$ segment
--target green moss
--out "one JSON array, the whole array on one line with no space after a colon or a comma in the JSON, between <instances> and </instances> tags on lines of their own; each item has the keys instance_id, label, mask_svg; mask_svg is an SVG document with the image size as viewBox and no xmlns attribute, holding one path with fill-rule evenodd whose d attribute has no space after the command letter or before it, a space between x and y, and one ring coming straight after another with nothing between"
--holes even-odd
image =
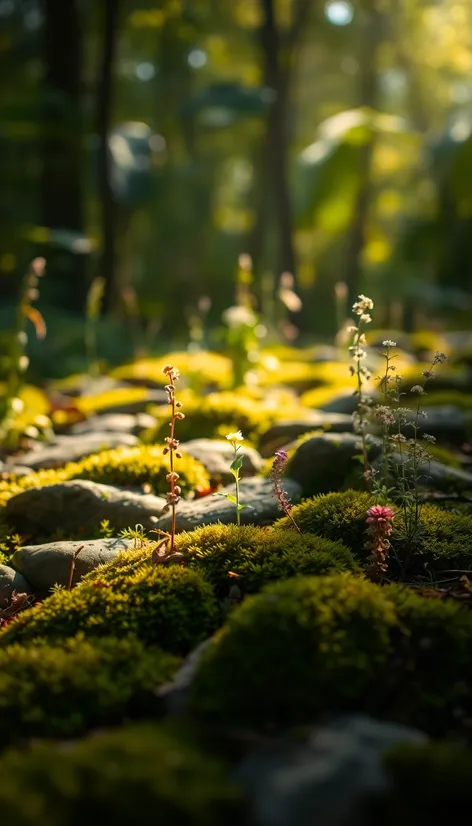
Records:
<instances>
[{"instance_id":1,"label":"green moss","mask_svg":"<svg viewBox=\"0 0 472 826\"><path fill-rule=\"evenodd\" d=\"M166 492L169 488L165 477L169 471L168 457L163 456L162 447L153 445L128 448L124 447L108 450L86 457L79 462L69 463L62 468L41 470L20 478L0 481L0 504L5 504L8 499L26 489L55 484L73 479L85 479L104 484L137 487L146 484L157 494ZM208 474L202 464L191 456L182 453L182 459L178 461L179 482L184 496L200 488L207 489L210 483Z\"/></svg>"},{"instance_id":2,"label":"green moss","mask_svg":"<svg viewBox=\"0 0 472 826\"><path fill-rule=\"evenodd\" d=\"M203 655L191 695L191 708L198 715L227 722L237 720L254 725L312 723L317 715L351 709L365 712L422 728L435 736L465 730L472 714L471 678L472 613L456 601L427 598L410 589L397 586L382 587L348 574L314 578L297 578L265 588L259 595L247 598L242 605L231 613L226 624Z\"/></svg>"},{"instance_id":3,"label":"green moss","mask_svg":"<svg viewBox=\"0 0 472 826\"><path fill-rule=\"evenodd\" d=\"M198 714L228 721L242 720L256 724L310 721L314 715L331 710L362 706L367 692L371 689L386 663L391 648L390 635L396 620L393 604L380 588L360 578L343 574L316 578L297 578L266 587L260 595L247 598L241 606L231 613L227 622L204 655L195 681L191 705Z\"/></svg>"},{"instance_id":4,"label":"green moss","mask_svg":"<svg viewBox=\"0 0 472 826\"><path fill-rule=\"evenodd\" d=\"M181 371L181 386L198 384L200 386L217 387L223 389L230 387L233 381L233 371L231 359L223 355L206 351L191 353L186 351L169 353L160 358L153 358L141 359L130 364L123 365L111 371L110 375L117 380L152 383L164 387L168 380L162 371L165 364L172 364Z\"/></svg>"},{"instance_id":5,"label":"green moss","mask_svg":"<svg viewBox=\"0 0 472 826\"><path fill-rule=\"evenodd\" d=\"M179 396L183 404L185 419L179 422L178 436L182 442L196 438L213 438L220 437L230 432L241 430L245 438L257 442L258 436L267 429L277 417L278 409L240 393L232 392L212 393L203 397L188 392ZM152 438L158 441L168 434L169 409L167 404L153 408L152 412L158 422L158 426Z\"/></svg>"},{"instance_id":6,"label":"green moss","mask_svg":"<svg viewBox=\"0 0 472 826\"><path fill-rule=\"evenodd\" d=\"M459 744L434 742L421 744L402 744L391 748L385 756L384 763L389 781L384 793L366 807L365 826L375 826L381 822L384 826L396 826L400 823L410 826L429 826L451 822L460 823L464 818L464 813L470 810L470 790L472 786L472 752Z\"/></svg>"},{"instance_id":7,"label":"green moss","mask_svg":"<svg viewBox=\"0 0 472 826\"><path fill-rule=\"evenodd\" d=\"M39 638L56 641L83 631L88 636L135 634L143 642L157 645L176 654L185 654L213 631L218 624L219 612L211 587L198 572L176 566L148 565L137 566L114 578L112 584L101 578L100 569L96 569L94 578L88 577L71 591L62 590L53 594L40 604L23 613L0 634L0 643L4 645L17 641L24 642Z\"/></svg>"},{"instance_id":8,"label":"green moss","mask_svg":"<svg viewBox=\"0 0 472 826\"><path fill-rule=\"evenodd\" d=\"M317 575L356 569L356 563L350 551L343 545L312 535L300 536L295 530L291 532L271 530L251 526L219 525L209 525L179 535L176 548L184 554L189 565L200 570L220 594L225 594L232 581L230 573L240 575L237 584L244 593L253 593L261 589L266 583L300 574Z\"/></svg>"},{"instance_id":9,"label":"green moss","mask_svg":"<svg viewBox=\"0 0 472 826\"><path fill-rule=\"evenodd\" d=\"M341 541L352 550L359 560L365 560L364 547L367 509L376 502L368 493L349 490L341 493L333 493L316 497L295 506L292 512L302 531L314 533L336 541ZM472 518L468 515L445 510L433 505L425 504L421 511L421 533L410 562L410 571L414 572L423 571L426 563L436 571L458 568L472 568ZM399 536L402 526L402 515L398 511L394 527L392 545L398 552L401 559L405 560L410 553ZM291 522L285 518L276 522L276 526L289 531Z\"/></svg>"},{"instance_id":10,"label":"green moss","mask_svg":"<svg viewBox=\"0 0 472 826\"><path fill-rule=\"evenodd\" d=\"M235 816L240 803L238 795L228 780L224 766L200 751L196 746L157 726L140 724L86 738L65 748L59 748L53 744L36 743L26 752L12 749L0 759L0 808L4 821L12 826L81 826L85 823L124 826L141 822L182 826L230 826L240 821Z\"/></svg>"},{"instance_id":11,"label":"green moss","mask_svg":"<svg viewBox=\"0 0 472 826\"><path fill-rule=\"evenodd\" d=\"M132 637L119 639L112 637L91 641L79 636L56 646L45 642L27 646L13 643L0 651L0 741L2 745L22 737L53 736L71 736L79 734L89 728L121 721L125 715L141 715L155 708L155 687L169 680L178 666L176 658L157 649L145 649L140 641Z\"/></svg>"},{"instance_id":12,"label":"green moss","mask_svg":"<svg viewBox=\"0 0 472 826\"><path fill-rule=\"evenodd\" d=\"M472 674L470 654L472 643L472 613L454 599L426 598L406 586L392 585L385 589L387 597L393 602L402 633L396 640L397 660L395 667L399 670L396 690L391 694L389 714L397 720L422 728L431 733L441 735L472 714L472 698L470 694L470 681Z\"/></svg>"}]
</instances>

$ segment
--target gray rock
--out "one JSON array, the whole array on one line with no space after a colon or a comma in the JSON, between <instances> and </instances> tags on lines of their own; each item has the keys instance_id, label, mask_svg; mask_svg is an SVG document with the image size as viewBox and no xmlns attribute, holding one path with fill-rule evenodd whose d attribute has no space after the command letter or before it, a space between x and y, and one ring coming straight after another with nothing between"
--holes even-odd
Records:
<instances>
[{"instance_id":1,"label":"gray rock","mask_svg":"<svg viewBox=\"0 0 472 826\"><path fill-rule=\"evenodd\" d=\"M8 521L21 531L47 535L59 530L66 533L87 532L97 528L103 520L109 520L111 528L120 530L140 524L147 530L154 527L165 506L165 499L152 495L147 495L120 490L112 486L96 483L86 480L72 480L67 482L25 490L8 500L6 509Z\"/></svg>"},{"instance_id":2,"label":"gray rock","mask_svg":"<svg viewBox=\"0 0 472 826\"><path fill-rule=\"evenodd\" d=\"M235 773L235 779L243 788L248 796L251 821L256 826L360 826L364 823L365 803L371 796L384 794L389 788L389 780L383 766L383 754L396 743L422 743L427 739L421 732L398 724L381 722L361 715L352 715L309 730L303 742L300 737L288 736L243 758Z\"/></svg>"},{"instance_id":3,"label":"gray rock","mask_svg":"<svg viewBox=\"0 0 472 826\"><path fill-rule=\"evenodd\" d=\"M213 495L190 502L181 501L177 506L176 513L177 531L191 530L197 526L219 523L228 524L236 522L236 506L221 495ZM240 484L240 502L246 506L241 512L241 524L267 525L272 523L282 514L274 497L270 480L258 477L248 479L243 479ZM300 498L301 490L299 485L291 479L285 479L285 490L294 503ZM171 517L167 514L157 522L155 527L165 531L169 529ZM231 485L222 489L221 493L235 493L235 486Z\"/></svg>"},{"instance_id":4,"label":"gray rock","mask_svg":"<svg viewBox=\"0 0 472 826\"><path fill-rule=\"evenodd\" d=\"M311 411L307 416L300 419L283 421L275 423L261 436L259 447L261 455L265 458L272 456L276 450L287 445L300 436L315 430L327 430L333 433L352 433L353 425L352 417L349 415Z\"/></svg>"},{"instance_id":5,"label":"gray rock","mask_svg":"<svg viewBox=\"0 0 472 826\"><path fill-rule=\"evenodd\" d=\"M105 431L73 436L65 436L57 437L57 442L52 445L43 446L32 450L16 458L20 460L22 465L33 469L50 468L62 466L70 462L77 461L84 457L105 449L121 446L135 446L140 442L136 436L128 433L114 433Z\"/></svg>"},{"instance_id":6,"label":"gray rock","mask_svg":"<svg viewBox=\"0 0 472 826\"><path fill-rule=\"evenodd\" d=\"M439 440L444 440L459 444L467 440L470 421L470 417L467 413L452 405L436 405L438 406L425 407L426 418L421 418L418 423L420 432L425 432L433 436ZM409 438L412 434L412 427L406 427L404 432ZM414 413L410 417L414 419Z\"/></svg>"},{"instance_id":7,"label":"gray rock","mask_svg":"<svg viewBox=\"0 0 472 826\"><path fill-rule=\"evenodd\" d=\"M296 450L289 463L287 471L289 476L301 485L304 497L339 489L350 474L356 473L361 474L362 470L357 457L360 453L361 445L359 437L351 433L318 433L308 438ZM380 452L381 448L380 442L373 437L369 437L369 443L371 447L371 461Z\"/></svg>"},{"instance_id":8,"label":"gray rock","mask_svg":"<svg viewBox=\"0 0 472 826\"><path fill-rule=\"evenodd\" d=\"M93 416L72 426L70 431L72 435L93 434L97 432L118 433L131 433L138 436L143 430L152 428L156 426L156 419L148 413L139 413L134 415L127 413L105 413L107 414Z\"/></svg>"},{"instance_id":9,"label":"gray rock","mask_svg":"<svg viewBox=\"0 0 472 826\"><path fill-rule=\"evenodd\" d=\"M319 410L329 413L334 413L348 415L352 415L357 410L358 404L358 398L349 388L344 392L342 392L335 396L329 401L319 406Z\"/></svg>"},{"instance_id":10,"label":"gray rock","mask_svg":"<svg viewBox=\"0 0 472 826\"><path fill-rule=\"evenodd\" d=\"M32 590L31 585L27 581L22 574L10 567L5 565L0 565L0 609L1 609L8 605L13 592L31 594Z\"/></svg>"},{"instance_id":11,"label":"gray rock","mask_svg":"<svg viewBox=\"0 0 472 826\"><path fill-rule=\"evenodd\" d=\"M233 449L228 440L216 440L203 438L189 441L181 444L182 450L192 456L203 464L212 478L221 478L229 483L233 477L229 469L233 458ZM241 446L240 452L245 457L241 469L241 477L247 477L255 475L262 468L262 459L260 455L254 448Z\"/></svg>"},{"instance_id":12,"label":"gray rock","mask_svg":"<svg viewBox=\"0 0 472 826\"><path fill-rule=\"evenodd\" d=\"M172 681L160 687L157 691L157 696L164 700L167 711L171 714L179 714L185 711L187 704L189 694L203 655L206 650L212 643L211 637L201 643L187 656L182 665L173 677Z\"/></svg>"},{"instance_id":13,"label":"gray rock","mask_svg":"<svg viewBox=\"0 0 472 826\"><path fill-rule=\"evenodd\" d=\"M100 565L115 559L121 552L132 549L134 545L134 540L117 539L103 539L87 541L61 541L40 545L24 546L15 552L12 559L12 565L40 592L47 592L54 584L67 585L70 573L71 561L78 548L83 547L76 559L73 583L75 584L85 575Z\"/></svg>"},{"instance_id":14,"label":"gray rock","mask_svg":"<svg viewBox=\"0 0 472 826\"><path fill-rule=\"evenodd\" d=\"M421 466L419 470L419 481L420 485L438 491L445 492L453 490L472 490L472 474L460 469L454 468L433 460L429 464ZM392 455L392 458L399 466L402 461L401 455L397 453ZM373 463L374 469L379 470L381 466L381 455Z\"/></svg>"}]
</instances>

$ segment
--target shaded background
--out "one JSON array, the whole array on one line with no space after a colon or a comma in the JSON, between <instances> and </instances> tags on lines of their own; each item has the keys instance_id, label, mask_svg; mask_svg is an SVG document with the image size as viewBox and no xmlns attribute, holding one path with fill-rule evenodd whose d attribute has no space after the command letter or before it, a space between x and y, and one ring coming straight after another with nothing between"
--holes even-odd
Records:
<instances>
[{"instance_id":1,"label":"shaded background","mask_svg":"<svg viewBox=\"0 0 472 826\"><path fill-rule=\"evenodd\" d=\"M83 361L83 315L90 283L98 276L106 278L99 337L101 355L115 363L141 351L183 343L204 314L208 328L218 328L223 310L233 303L238 256L243 252L252 255L254 279L251 290L266 322L272 321L281 273L291 272L303 308L295 314L299 341L333 336L337 328L335 284L347 284L346 306L361 290L376 299L376 323L396 327L470 327L472 303L472 4L465 0L134 0L0 0L0 156L3 174L0 196L0 326L8 327L24 270L30 257L43 254L49 263L38 303L50 330L32 367L53 375L80 368Z\"/></svg>"}]
</instances>

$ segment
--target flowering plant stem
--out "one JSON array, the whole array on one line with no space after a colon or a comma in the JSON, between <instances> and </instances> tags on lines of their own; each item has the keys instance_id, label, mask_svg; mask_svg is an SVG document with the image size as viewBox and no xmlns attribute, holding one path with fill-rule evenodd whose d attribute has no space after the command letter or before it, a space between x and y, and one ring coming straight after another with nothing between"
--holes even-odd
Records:
<instances>
[{"instance_id":1,"label":"flowering plant stem","mask_svg":"<svg viewBox=\"0 0 472 826\"><path fill-rule=\"evenodd\" d=\"M245 505L240 503L240 491L239 487L240 477L240 472L244 459L244 455L239 452L241 447L240 442L244 441L241 431L228 434L226 437L231 444L233 449L233 459L230 466L230 470L235 480L235 494L227 493L219 493L229 501L236 505L236 517L237 525L240 526L240 512L244 509Z\"/></svg>"},{"instance_id":2,"label":"flowering plant stem","mask_svg":"<svg viewBox=\"0 0 472 826\"><path fill-rule=\"evenodd\" d=\"M175 424L177 420L181 420L185 418L184 413L179 409L183 406L175 397L175 383L178 379L180 374L177 368L167 364L163 369L163 373L168 377L168 383L165 388L171 408L170 436L165 439L166 445L163 452L165 454L169 453L170 471L166 477L171 489L167 494L167 506L171 508L171 527L169 545L169 552L173 554L175 545L176 523L176 504L180 501L181 493L181 488L177 483L179 478L179 474L175 472L174 464L175 458L181 458L182 454L178 450L179 446L179 442L175 437Z\"/></svg>"}]
</instances>

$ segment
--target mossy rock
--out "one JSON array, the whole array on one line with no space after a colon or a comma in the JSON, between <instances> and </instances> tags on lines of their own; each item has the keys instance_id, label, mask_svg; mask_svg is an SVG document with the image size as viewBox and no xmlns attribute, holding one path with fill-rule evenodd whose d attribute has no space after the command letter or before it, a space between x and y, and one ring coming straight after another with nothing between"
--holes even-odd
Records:
<instances>
[{"instance_id":1,"label":"mossy rock","mask_svg":"<svg viewBox=\"0 0 472 826\"><path fill-rule=\"evenodd\" d=\"M314 535L300 536L295 530L288 532L251 526L221 525L217 524L203 527L179 535L176 545L177 550L183 553L188 565L201 571L215 588L218 594L225 595L231 582L236 582L244 594L256 592L269 582L301 574L318 575L357 569L357 564L351 552L341 542L333 542Z\"/></svg>"},{"instance_id":2,"label":"mossy rock","mask_svg":"<svg viewBox=\"0 0 472 826\"><path fill-rule=\"evenodd\" d=\"M377 799L368 801L365 810L365 826L376 826L381 823L385 826L396 826L400 823L410 826L432 826L451 822L460 823L464 817L464 813L470 809L470 791L472 787L472 751L459 744L450 742L433 742L421 744L400 744L390 748L383 759L388 782L384 794L378 795Z\"/></svg>"},{"instance_id":3,"label":"mossy rock","mask_svg":"<svg viewBox=\"0 0 472 826\"><path fill-rule=\"evenodd\" d=\"M132 570L114 578L112 584L100 576L100 567L71 591L61 590L53 594L40 604L20 615L0 633L0 645L34 640L39 638L56 642L82 631L89 637L113 635L134 634L145 643L158 646L179 655L187 653L219 626L219 610L212 588L199 572L177 566L135 565Z\"/></svg>"},{"instance_id":4,"label":"mossy rock","mask_svg":"<svg viewBox=\"0 0 472 826\"><path fill-rule=\"evenodd\" d=\"M252 398L242 392L230 392L212 393L204 397L188 392L177 396L182 402L185 419L178 423L178 438L183 442L198 438L220 438L231 432L241 430L245 438L257 446L259 438L280 416L280 407L268 401ZM158 421L158 427L152 435L153 440L158 441L168 434L169 409L167 404L153 408L152 413ZM283 410L284 417L290 416L292 412L301 412L297 403L291 408L287 405Z\"/></svg>"},{"instance_id":5,"label":"mossy rock","mask_svg":"<svg viewBox=\"0 0 472 826\"><path fill-rule=\"evenodd\" d=\"M184 350L183 352L172 352L160 358L149 358L141 359L114 369L110 373L111 377L121 381L148 384L164 387L167 383L167 377L162 373L164 365L171 364L178 368L181 374L180 382L182 386L189 386L202 388L209 387L224 389L231 387L233 380L233 370L231 359L221 354L204 351L193 353Z\"/></svg>"},{"instance_id":6,"label":"mossy rock","mask_svg":"<svg viewBox=\"0 0 472 826\"><path fill-rule=\"evenodd\" d=\"M224 765L204 753L195 745L153 724L134 724L118 730L88 737L65 748L49 743L36 743L28 751L10 750L0 760L0 809L5 822L15 826L81 826L85 823L96 824L112 823L116 826L130 826L141 821L179 826L233 826L238 823L239 795L230 782Z\"/></svg>"},{"instance_id":7,"label":"mossy rock","mask_svg":"<svg viewBox=\"0 0 472 826\"><path fill-rule=\"evenodd\" d=\"M80 635L56 645L42 642L31 645L12 644L0 650L0 741L3 746L18 739L42 736L53 737L66 737L78 735L90 728L119 722L128 716L138 716L156 712L155 688L172 677L178 665L177 658L156 648L144 648L142 643L134 637L122 638L111 637L90 641Z\"/></svg>"},{"instance_id":8,"label":"mossy rock","mask_svg":"<svg viewBox=\"0 0 472 826\"><path fill-rule=\"evenodd\" d=\"M241 721L255 725L307 722L323 712L362 705L369 690L379 677L391 651L391 631L396 622L394 605L375 584L347 574L315 578L301 577L266 587L259 595L247 598L242 605L231 613L227 621L203 655L193 688L190 704L193 711L211 719Z\"/></svg>"},{"instance_id":9,"label":"mossy rock","mask_svg":"<svg viewBox=\"0 0 472 826\"><path fill-rule=\"evenodd\" d=\"M403 561L409 559L409 571L414 572L423 571L426 564L436 571L455 569L472 569L472 517L462 513L456 513L428 504L422 506L420 522L421 531L413 549L406 549L404 540L399 538L403 522L402 514L398 510L391 542L393 546ZM355 556L361 561L365 561L366 553L364 549L367 509L377 502L369 493L349 490L341 493L332 493L318 496L293 507L292 515L303 532L314 533L336 541L341 541L354 552ZM276 527L291 530L291 523L286 517L276 522Z\"/></svg>"},{"instance_id":10,"label":"mossy rock","mask_svg":"<svg viewBox=\"0 0 472 826\"><path fill-rule=\"evenodd\" d=\"M208 719L227 722L236 721L258 726L310 723L322 714L350 710L361 711L424 728L433 734L444 734L461 728L472 712L470 647L472 643L472 613L457 602L428 599L408 589L384 588L349 574L315 578L297 578L265 588L259 595L249 598L231 613L227 622L203 653L193 686L189 704L194 713Z\"/></svg>"},{"instance_id":11,"label":"mossy rock","mask_svg":"<svg viewBox=\"0 0 472 826\"><path fill-rule=\"evenodd\" d=\"M169 458L163 455L163 446L151 445L143 445L137 447L112 449L88 456L79 462L69 463L62 468L41 470L16 479L0 481L0 504L6 504L9 498L29 488L40 487L74 479L85 479L99 483L127 487L140 487L146 484L156 494L168 492L168 483L165 478L169 471ZM180 477L179 482L184 496L200 489L207 489L210 483L209 476L201 463L192 457L183 453L176 468Z\"/></svg>"}]
</instances>

